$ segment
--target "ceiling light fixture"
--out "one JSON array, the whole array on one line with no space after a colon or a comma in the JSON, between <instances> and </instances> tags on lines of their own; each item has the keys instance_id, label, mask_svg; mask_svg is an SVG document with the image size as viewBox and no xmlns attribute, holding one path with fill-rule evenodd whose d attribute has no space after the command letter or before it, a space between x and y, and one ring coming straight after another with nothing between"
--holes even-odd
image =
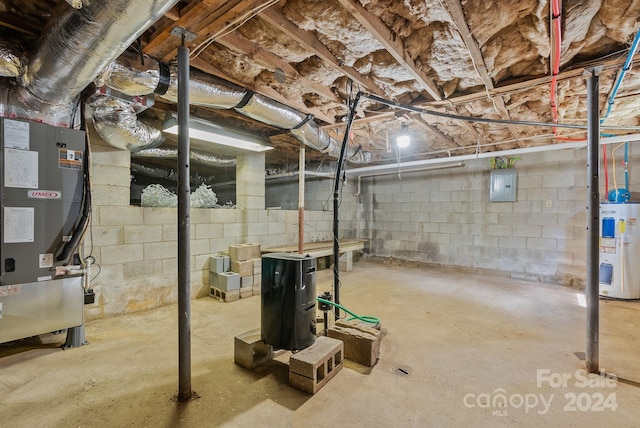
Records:
<instances>
[{"instance_id":1,"label":"ceiling light fixture","mask_svg":"<svg viewBox=\"0 0 640 428\"><path fill-rule=\"evenodd\" d=\"M273 149L273 146L268 145L267 141L257 136L218 125L214 123L192 118L189 121L189 138L246 150L261 152ZM173 117L164 122L164 132L178 136L178 127L177 118Z\"/></svg>"},{"instance_id":2,"label":"ceiling light fixture","mask_svg":"<svg viewBox=\"0 0 640 428\"><path fill-rule=\"evenodd\" d=\"M401 133L396 137L396 142L398 147L401 148L405 148L410 146L411 140L410 136L408 132L408 128L407 125L403 125Z\"/></svg>"}]
</instances>

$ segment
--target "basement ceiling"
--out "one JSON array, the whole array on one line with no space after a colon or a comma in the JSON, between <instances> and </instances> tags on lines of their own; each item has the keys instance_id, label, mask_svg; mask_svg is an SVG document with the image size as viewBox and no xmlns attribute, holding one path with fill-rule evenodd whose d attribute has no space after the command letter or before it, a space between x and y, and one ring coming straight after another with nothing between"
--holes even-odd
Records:
<instances>
[{"instance_id":1,"label":"basement ceiling","mask_svg":"<svg viewBox=\"0 0 640 428\"><path fill-rule=\"evenodd\" d=\"M516 0L507 2L496 0L281 0L182 0L150 27L130 50L168 64L175 63L180 39L170 34L178 26L197 35L189 42L191 66L313 116L316 123L338 141L343 139L348 98L360 90L395 102L455 115L507 120L553 122L552 81L553 67L557 64L557 123L586 124L586 83L583 74L588 67L602 66L600 81L600 106L604 115L611 90L625 60L639 23L640 2L631 0L575 0L558 2L560 32L554 31L553 2ZM374 163L384 163L456 155L559 143L569 138L586 138L585 130L470 122L392 109L369 100L362 102L348 143L374 154ZM53 0L0 0L0 23L3 39L17 42L24 53L33 49L57 2ZM276 149L266 153L268 167L296 166L300 142L285 130L261 123L229 110L193 106L192 115L269 137ZM634 69L634 60L604 125L640 126L636 111L640 103L640 73ZM139 115L143 119L158 120L177 106L158 98L153 108ZM398 153L394 145L395 137L404 128L412 135L412 145ZM322 160L326 157L316 150L307 150L307 159Z\"/></svg>"}]
</instances>

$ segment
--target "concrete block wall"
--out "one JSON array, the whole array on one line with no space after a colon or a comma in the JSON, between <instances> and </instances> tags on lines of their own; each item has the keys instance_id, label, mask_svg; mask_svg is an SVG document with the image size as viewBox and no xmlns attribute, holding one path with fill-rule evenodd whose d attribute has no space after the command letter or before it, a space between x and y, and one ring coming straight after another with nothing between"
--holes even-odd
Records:
<instances>
[{"instance_id":1,"label":"concrete block wall","mask_svg":"<svg viewBox=\"0 0 640 428\"><path fill-rule=\"evenodd\" d=\"M93 203L91 226L85 235L83 246L84 256L93 255L99 266L94 266L91 273L93 279L90 285L96 293L96 304L85 306L85 318L92 319L149 309L177 301L177 210L173 208L138 207L129 205L130 155L128 151L115 149L103 141L91 129L92 166L91 170ZM298 210L264 210L264 155L251 155L238 157L238 209L192 209L190 219L190 258L192 298L208 294L209 273L208 260L210 256L227 250L229 245L243 243L258 243L263 247L295 245L298 239ZM332 240L332 216L322 212L310 211L305 214L305 242ZM342 226L350 230L344 237L353 237L355 229L355 205L351 197L351 207L342 216Z\"/></svg>"},{"instance_id":2,"label":"concrete block wall","mask_svg":"<svg viewBox=\"0 0 640 428\"><path fill-rule=\"evenodd\" d=\"M586 228L586 148L523 155L518 165L517 202L489 202L489 160L467 161L464 168L402 174L401 181L394 174L362 179L357 236L368 240L367 254L378 257L425 263L429 265L484 270L519 278L549 281L566 285L583 286L585 278ZM637 189L640 177L631 177ZM618 170L618 182L623 183L622 175Z\"/></svg>"}]
</instances>

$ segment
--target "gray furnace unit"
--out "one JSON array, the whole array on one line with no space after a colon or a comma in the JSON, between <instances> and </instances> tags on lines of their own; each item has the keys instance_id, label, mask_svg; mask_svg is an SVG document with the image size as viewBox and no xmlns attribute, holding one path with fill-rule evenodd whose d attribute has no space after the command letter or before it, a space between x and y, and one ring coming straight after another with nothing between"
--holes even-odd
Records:
<instances>
[{"instance_id":1,"label":"gray furnace unit","mask_svg":"<svg viewBox=\"0 0 640 428\"><path fill-rule=\"evenodd\" d=\"M262 256L261 313L261 331L263 340L276 349L299 350L306 348L315 342L316 326L316 296L315 291L316 257L285 253L271 253Z\"/></svg>"},{"instance_id":2,"label":"gray furnace unit","mask_svg":"<svg viewBox=\"0 0 640 428\"><path fill-rule=\"evenodd\" d=\"M3 169L0 179L0 222L1 232L0 255L0 343L83 325L84 288L82 275L69 275L59 266L67 260L58 261L56 256L69 239L82 209L85 132L38 123L5 118L0 121L1 162Z\"/></svg>"}]
</instances>

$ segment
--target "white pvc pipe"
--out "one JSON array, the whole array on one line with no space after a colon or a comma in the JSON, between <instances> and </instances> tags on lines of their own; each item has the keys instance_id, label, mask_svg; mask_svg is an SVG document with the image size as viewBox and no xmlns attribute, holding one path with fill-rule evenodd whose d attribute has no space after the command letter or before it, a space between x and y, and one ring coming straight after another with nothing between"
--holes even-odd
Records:
<instances>
[{"instance_id":1,"label":"white pvc pipe","mask_svg":"<svg viewBox=\"0 0 640 428\"><path fill-rule=\"evenodd\" d=\"M499 156L517 155L531 153L565 149L574 149L586 147L588 141L584 140L580 141L523 148L490 152L479 153L468 155L464 155L405 162L350 169L346 170L347 174L359 175L374 171L380 171L392 169L401 170L408 168L419 167L427 165L433 165L486 158L491 158ZM602 145L626 142L631 142L640 141L640 134L631 134L629 135L600 138L600 144Z\"/></svg>"},{"instance_id":2,"label":"white pvc pipe","mask_svg":"<svg viewBox=\"0 0 640 428\"><path fill-rule=\"evenodd\" d=\"M443 169L450 168L463 167L466 165L462 162L458 162L458 163L450 165L436 165L426 166L418 168L414 168L401 171L408 173ZM398 172L394 170L395 171L380 171L368 174L362 174L357 177L357 191L354 196L360 195L361 189L361 179L363 178L384 175L392 174Z\"/></svg>"}]
</instances>

